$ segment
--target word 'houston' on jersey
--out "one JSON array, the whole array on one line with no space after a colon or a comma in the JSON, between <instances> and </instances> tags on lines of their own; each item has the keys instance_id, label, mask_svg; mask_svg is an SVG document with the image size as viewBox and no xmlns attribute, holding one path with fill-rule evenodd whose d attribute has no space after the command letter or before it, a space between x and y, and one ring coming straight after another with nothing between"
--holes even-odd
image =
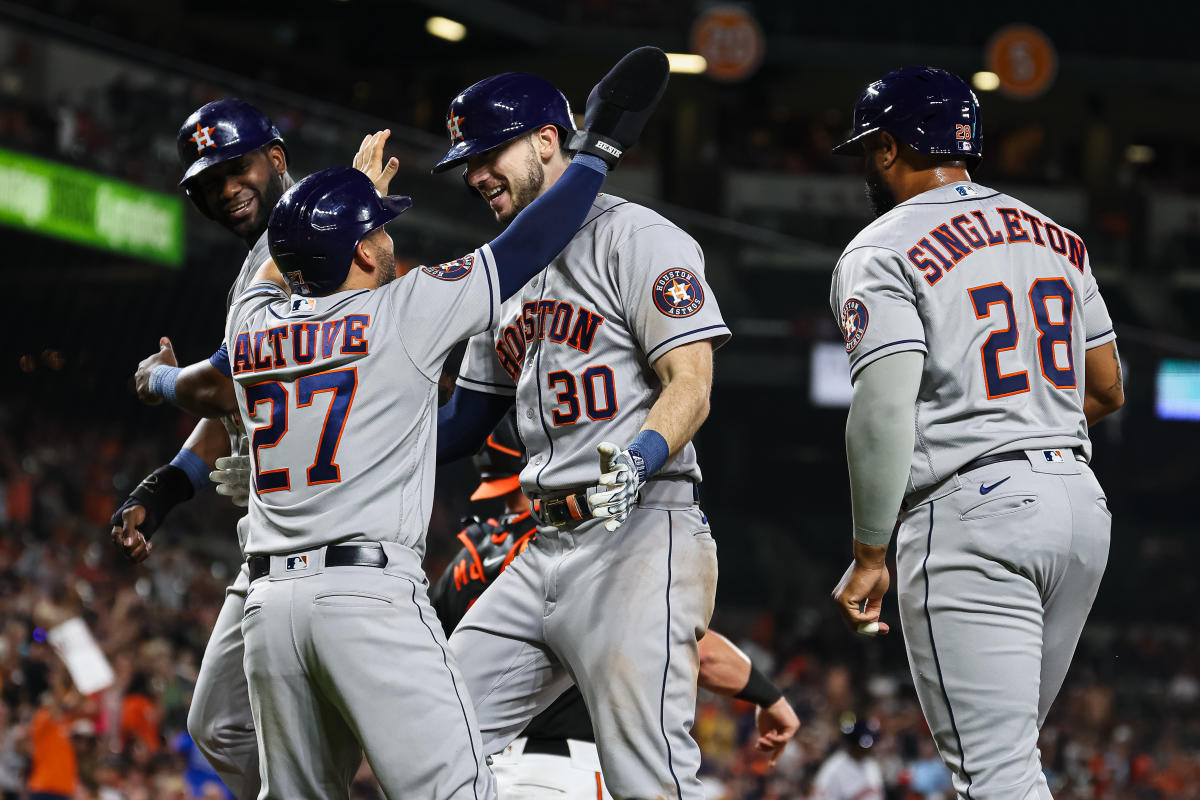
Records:
<instances>
[{"instance_id":1,"label":"word 'houston' on jersey","mask_svg":"<svg viewBox=\"0 0 1200 800\"><path fill-rule=\"evenodd\" d=\"M499 362L515 383L518 379L526 353L526 344L547 338L552 342L561 343L585 353L590 352L598 328L606 319L601 315L582 307L576 309L571 303L548 299L523 303L520 314L498 333L495 348Z\"/></svg>"},{"instance_id":2,"label":"word 'houston' on jersey","mask_svg":"<svg viewBox=\"0 0 1200 800\"><path fill-rule=\"evenodd\" d=\"M242 332L236 337L232 362L233 375L287 367L289 355L296 365L310 364L316 357L330 358L337 355L364 355L368 353L367 329L370 323L370 316L366 314L350 314L344 317L324 322L295 322L252 332ZM284 340L290 340L290 348L284 344Z\"/></svg>"},{"instance_id":3,"label":"word 'houston' on jersey","mask_svg":"<svg viewBox=\"0 0 1200 800\"><path fill-rule=\"evenodd\" d=\"M921 271L928 284L935 285L944 274L975 251L998 245L1022 244L1046 247L1063 257L1082 274L1084 267L1086 249L1082 240L1051 222L1043 220L1028 211L1014 208L996 208L992 226L981 209L959 214L930 230L928 235L916 242L906 253L908 260ZM1027 229L1021 220L1029 223Z\"/></svg>"}]
</instances>

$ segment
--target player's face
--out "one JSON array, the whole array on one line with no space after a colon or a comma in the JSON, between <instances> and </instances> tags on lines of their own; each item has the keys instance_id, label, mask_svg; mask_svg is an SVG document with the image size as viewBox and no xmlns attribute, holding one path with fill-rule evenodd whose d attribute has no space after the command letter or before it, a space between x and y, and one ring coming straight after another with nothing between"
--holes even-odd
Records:
<instances>
[{"instance_id":1,"label":"player's face","mask_svg":"<svg viewBox=\"0 0 1200 800\"><path fill-rule=\"evenodd\" d=\"M370 234L366 242L371 246L376 270L376 288L382 287L396 278L396 269L394 253L394 243L389 234L382 228L378 228Z\"/></svg>"},{"instance_id":2,"label":"player's face","mask_svg":"<svg viewBox=\"0 0 1200 800\"><path fill-rule=\"evenodd\" d=\"M219 163L201 172L195 181L207 207L217 222L248 242L256 241L266 228L270 214L283 192L282 161L269 155L270 151L262 149Z\"/></svg>"},{"instance_id":3,"label":"player's face","mask_svg":"<svg viewBox=\"0 0 1200 800\"><path fill-rule=\"evenodd\" d=\"M533 144L531 135L518 138L496 148L476 155L467 161L466 180L488 203L498 221L506 225L510 222L541 193L545 183L545 170Z\"/></svg>"},{"instance_id":4,"label":"player's face","mask_svg":"<svg viewBox=\"0 0 1200 800\"><path fill-rule=\"evenodd\" d=\"M876 217L882 216L897 205L897 200L879 166L875 156L876 150L868 147L865 151L865 175L866 193Z\"/></svg>"}]
</instances>

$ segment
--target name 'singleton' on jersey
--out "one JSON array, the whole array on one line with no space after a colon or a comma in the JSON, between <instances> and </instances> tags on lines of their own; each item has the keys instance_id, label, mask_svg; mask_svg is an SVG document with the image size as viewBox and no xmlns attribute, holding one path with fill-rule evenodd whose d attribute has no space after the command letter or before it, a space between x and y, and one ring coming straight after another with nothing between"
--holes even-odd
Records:
<instances>
[{"instance_id":1,"label":"name 'singleton' on jersey","mask_svg":"<svg viewBox=\"0 0 1200 800\"><path fill-rule=\"evenodd\" d=\"M606 319L601 315L582 307L576 309L571 303L549 299L523 303L521 312L512 323L499 330L495 347L499 362L515 383L520 374L528 343L547 338L552 342L563 344L585 353L590 352L597 330Z\"/></svg>"},{"instance_id":2,"label":"name 'singleton' on jersey","mask_svg":"<svg viewBox=\"0 0 1200 800\"><path fill-rule=\"evenodd\" d=\"M1051 222L1045 221L1023 209L1009 208L994 208L995 215L990 223L982 210L976 210L959 214L934 228L907 251L907 259L922 272L925 280L931 285L936 284L944 274L973 252L999 245L1018 245L1048 247L1083 273L1086 250L1082 240Z\"/></svg>"},{"instance_id":3,"label":"name 'singleton' on jersey","mask_svg":"<svg viewBox=\"0 0 1200 800\"><path fill-rule=\"evenodd\" d=\"M317 358L330 358L336 355L364 355L368 353L367 329L370 323L370 316L366 314L351 314L342 318L323 322L295 322L252 332L241 332L236 338L231 361L232 371L235 376L240 374L287 367L290 359L292 364L303 365L311 363Z\"/></svg>"}]
</instances>

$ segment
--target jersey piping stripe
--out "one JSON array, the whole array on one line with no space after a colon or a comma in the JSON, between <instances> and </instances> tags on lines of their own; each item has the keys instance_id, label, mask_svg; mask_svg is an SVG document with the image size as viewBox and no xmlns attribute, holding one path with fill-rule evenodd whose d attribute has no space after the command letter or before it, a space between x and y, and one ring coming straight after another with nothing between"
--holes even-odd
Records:
<instances>
[{"instance_id":1,"label":"jersey piping stripe","mask_svg":"<svg viewBox=\"0 0 1200 800\"><path fill-rule=\"evenodd\" d=\"M682 791L680 783L674 769L671 743L665 727L665 697L670 666L671 624L672 626L670 595L672 583L673 525L672 511L667 510L668 526L667 578L665 595L666 603L666 635L664 644L666 654L660 703L660 727L666 746L668 767L674 781L678 797L682 800Z\"/></svg>"},{"instance_id":2,"label":"jersey piping stripe","mask_svg":"<svg viewBox=\"0 0 1200 800\"><path fill-rule=\"evenodd\" d=\"M647 360L657 350L669 343L678 339L706 331L717 329L721 329L728 333L730 332L726 324L721 323L700 328L673 336L661 342L657 345L646 352Z\"/></svg>"},{"instance_id":3,"label":"jersey piping stripe","mask_svg":"<svg viewBox=\"0 0 1200 800\"><path fill-rule=\"evenodd\" d=\"M516 388L512 386L478 380L460 375L456 380L461 384L473 384L478 386L501 390L509 394L515 394Z\"/></svg>"},{"instance_id":4,"label":"jersey piping stripe","mask_svg":"<svg viewBox=\"0 0 1200 800\"><path fill-rule=\"evenodd\" d=\"M329 308L324 310L324 313L329 313L334 311L347 303L352 299L370 291L369 289L364 289L360 291L348 296Z\"/></svg>"},{"instance_id":5,"label":"jersey piping stripe","mask_svg":"<svg viewBox=\"0 0 1200 800\"><path fill-rule=\"evenodd\" d=\"M902 344L916 343L926 347L926 341L919 339L907 339L903 340L898 340L881 345L859 356L851 365L852 369L857 368L857 366L870 356L879 351L887 348Z\"/></svg>"},{"instance_id":6,"label":"jersey piping stripe","mask_svg":"<svg viewBox=\"0 0 1200 800\"><path fill-rule=\"evenodd\" d=\"M479 251L484 262L485 269L485 273L488 283L489 311L489 319L485 330L490 330L493 325L495 312L495 289L492 276L495 268L488 256L489 248L485 246L480 248Z\"/></svg>"},{"instance_id":7,"label":"jersey piping stripe","mask_svg":"<svg viewBox=\"0 0 1200 800\"><path fill-rule=\"evenodd\" d=\"M437 639L433 631L425 620L420 606L416 599L416 583L409 579L403 577L412 587L411 602L416 610L421 624L429 631L431 638L441 651L446 671L450 678L457 699L459 704L475 764L475 778L472 787L476 800L479 798L478 784L481 778L479 766L480 761L471 732L469 720L453 671L450 667L445 649Z\"/></svg>"},{"instance_id":8,"label":"jersey piping stripe","mask_svg":"<svg viewBox=\"0 0 1200 800\"><path fill-rule=\"evenodd\" d=\"M1108 335L1114 333L1114 329L1111 328L1104 332L1091 337L1087 337L1085 341L1090 342Z\"/></svg>"},{"instance_id":9,"label":"jersey piping stripe","mask_svg":"<svg viewBox=\"0 0 1200 800\"><path fill-rule=\"evenodd\" d=\"M966 800L972 800L970 789L973 780L965 767L965 751L963 747L961 736L957 728L951 704L945 684L934 638L932 620L929 610L929 600L930 586L928 570L928 562L931 553L932 537L934 526L934 501L930 501L930 514L929 529L927 537L927 551L922 566L925 588L924 609L927 621L931 649L938 678L939 686L946 705L952 730L956 739L960 755L960 769L967 782L965 793Z\"/></svg>"}]
</instances>

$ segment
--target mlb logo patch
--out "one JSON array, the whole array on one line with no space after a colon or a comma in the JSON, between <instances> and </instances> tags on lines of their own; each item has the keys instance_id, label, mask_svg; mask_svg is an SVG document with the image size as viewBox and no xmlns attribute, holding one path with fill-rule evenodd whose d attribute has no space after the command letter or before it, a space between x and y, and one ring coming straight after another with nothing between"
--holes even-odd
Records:
<instances>
[{"instance_id":1,"label":"mlb logo patch","mask_svg":"<svg viewBox=\"0 0 1200 800\"><path fill-rule=\"evenodd\" d=\"M317 304L315 299L303 297L293 297L291 303L291 311L299 313L310 313L315 312L317 308Z\"/></svg>"},{"instance_id":2,"label":"mlb logo patch","mask_svg":"<svg viewBox=\"0 0 1200 800\"><path fill-rule=\"evenodd\" d=\"M1064 458L1060 450L1046 450L1042 452L1047 462L1064 462Z\"/></svg>"},{"instance_id":3,"label":"mlb logo patch","mask_svg":"<svg viewBox=\"0 0 1200 800\"><path fill-rule=\"evenodd\" d=\"M308 569L308 555L299 555L297 556L290 556L286 557L285 568L286 571L295 571Z\"/></svg>"}]
</instances>

